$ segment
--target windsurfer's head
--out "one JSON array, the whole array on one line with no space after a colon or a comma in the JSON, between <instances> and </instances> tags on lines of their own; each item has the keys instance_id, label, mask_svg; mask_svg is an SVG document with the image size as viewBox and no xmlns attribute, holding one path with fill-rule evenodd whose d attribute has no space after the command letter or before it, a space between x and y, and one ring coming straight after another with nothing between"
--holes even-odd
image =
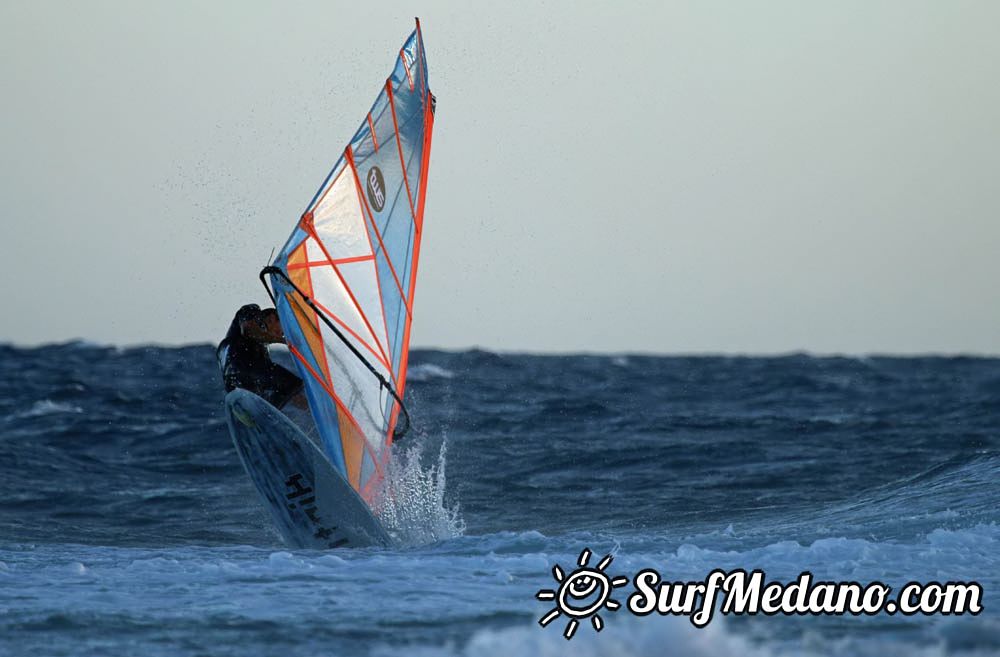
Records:
<instances>
[{"instance_id":1,"label":"windsurfer's head","mask_svg":"<svg viewBox=\"0 0 1000 657\"><path fill-rule=\"evenodd\" d=\"M262 309L254 306L251 308L245 307L241 309L239 317L241 330L244 336L250 339L264 344L284 342L284 334L276 310L272 308Z\"/></svg>"}]
</instances>

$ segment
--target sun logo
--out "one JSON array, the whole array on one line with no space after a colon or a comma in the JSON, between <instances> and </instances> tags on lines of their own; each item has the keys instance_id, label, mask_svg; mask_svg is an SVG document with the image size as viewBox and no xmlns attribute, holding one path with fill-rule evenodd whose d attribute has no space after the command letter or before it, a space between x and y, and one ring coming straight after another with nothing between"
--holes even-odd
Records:
<instances>
[{"instance_id":1,"label":"sun logo","mask_svg":"<svg viewBox=\"0 0 1000 657\"><path fill-rule=\"evenodd\" d=\"M586 548L581 551L577 564L579 567L567 576L557 563L552 570L555 581L560 584L558 590L543 589L536 592L536 599L546 601L555 600L556 606L539 619L539 625L544 627L563 614L569 617L563 636L568 640L572 638L576 631L580 620L590 617L594 630L600 632L605 625L598 612L605 608L613 612L620 607L620 603L610 597L614 588L624 586L628 581L627 577L610 578L604 571L611 563L613 558L610 554L605 556L594 569L587 566L592 552Z\"/></svg>"}]
</instances>

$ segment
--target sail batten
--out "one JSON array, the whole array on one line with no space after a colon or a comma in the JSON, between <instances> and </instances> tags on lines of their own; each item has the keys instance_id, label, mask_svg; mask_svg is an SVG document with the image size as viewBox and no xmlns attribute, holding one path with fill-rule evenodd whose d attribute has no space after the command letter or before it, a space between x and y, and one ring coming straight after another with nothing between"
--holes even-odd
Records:
<instances>
[{"instance_id":1,"label":"sail batten","mask_svg":"<svg viewBox=\"0 0 1000 657\"><path fill-rule=\"evenodd\" d=\"M368 502L378 485L401 411L400 402L405 388L416 273L421 236L434 102L427 85L426 63L419 22L396 56L393 70L352 137L308 205L273 264L282 275L271 274L277 309L295 362L304 381L308 401L329 460ZM306 293L308 301L295 298Z\"/></svg>"}]
</instances>

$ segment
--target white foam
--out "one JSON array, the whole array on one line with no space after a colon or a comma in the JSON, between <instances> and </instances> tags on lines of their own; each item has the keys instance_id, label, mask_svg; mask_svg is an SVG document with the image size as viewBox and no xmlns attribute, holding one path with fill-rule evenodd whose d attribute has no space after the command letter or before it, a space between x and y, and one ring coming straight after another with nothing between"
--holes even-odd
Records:
<instances>
[{"instance_id":1,"label":"white foam","mask_svg":"<svg viewBox=\"0 0 1000 657\"><path fill-rule=\"evenodd\" d=\"M417 657L520 657L571 655L575 657L595 657L612 655L616 657L643 657L651 655L682 655L686 657L718 657L736 655L743 657L770 657L776 654L773 650L755 645L746 639L729 631L724 622L715 621L705 629L697 629L685 619L668 617L664 618L628 619L619 614L614 618L604 619L608 622L600 633L594 632L588 623L580 625L572 639L568 641L563 637L565 622L561 617L544 629L535 624L497 630L489 629L479 630L464 646L408 647L407 654ZM398 654L387 648L383 651L375 650L374 655Z\"/></svg>"},{"instance_id":2,"label":"white foam","mask_svg":"<svg viewBox=\"0 0 1000 657\"><path fill-rule=\"evenodd\" d=\"M708 626L696 629L686 618L654 615L638 618L619 612L601 615L605 623L602 632L595 632L588 621L581 622L570 641L564 638L567 618L562 615L543 628L534 622L501 629L479 629L464 643L449 642L442 645L407 646L406 654L415 657L552 657L565 655L575 657L640 657L650 655L682 655L686 657L882 657L894 654L904 654L916 657L944 657L960 651L966 657L996 655L993 645L999 624L989 619L937 619L941 633L933 637L915 632L912 637L878 638L863 632L849 632L833 640L829 635L808 631L782 636L780 629L787 621L782 618L762 619L754 632L738 628L725 617L716 616ZM399 646L382 645L371 652L378 657L399 654Z\"/></svg>"},{"instance_id":3,"label":"white foam","mask_svg":"<svg viewBox=\"0 0 1000 657\"><path fill-rule=\"evenodd\" d=\"M455 376L453 372L437 365L427 363L414 365L408 368L407 375L407 380L422 382L437 378L444 379L450 379Z\"/></svg>"},{"instance_id":4,"label":"white foam","mask_svg":"<svg viewBox=\"0 0 1000 657\"><path fill-rule=\"evenodd\" d=\"M437 657L509 657L543 655L668 655L776 657L832 655L871 657L899 654L934 657L951 654L996 654L1000 625L991 611L996 605L1000 528L992 523L961 529L935 529L907 543L842 537L803 542L784 540L756 546L734 546L725 529L669 547L652 541L639 550L627 544L616 550L612 536L582 532L550 538L536 531L500 532L479 536L461 536L421 548L340 550L332 552L265 549L241 546L146 549L56 545L0 550L10 572L0 571L4 583L17 577L20 606L33 614L84 608L100 614L118 614L123 607L140 607L158 618L192 618L207 613L237 613L244 619L289 622L289 627L308 628L320 623L351 627L387 642L370 648L373 654ZM553 604L534 599L535 591L552 585L551 566L572 564L584 545L598 553L615 552L611 575L630 575L645 567L655 567L669 579L698 580L714 568L764 568L768 578L786 580L808 568L824 579L880 580L896 587L907 580L981 580L988 612L973 618L787 619L783 617L733 618L717 615L706 629L696 629L687 619L652 615L636 619L623 608L601 613L606 626L599 634L583 622L570 642L563 639L564 615L543 629L536 622ZM426 481L440 481L427 471L443 468L444 454L428 449L434 468L418 468L419 446L412 446L401 469L416 468ZM100 582L109 594L92 587L53 587L51 582L77 578L83 563L86 577ZM386 618L393 633L402 624L413 623L419 635L384 633ZM615 598L624 603L631 589L616 591ZM428 487L415 486L416 495L427 495ZM440 639L435 628L453 628ZM394 483L414 481L411 476L393 479ZM430 531L418 522L418 533Z\"/></svg>"},{"instance_id":5,"label":"white foam","mask_svg":"<svg viewBox=\"0 0 1000 657\"><path fill-rule=\"evenodd\" d=\"M82 408L70 404L55 402L48 399L43 399L34 403L28 410L13 414L14 418L28 418L60 413L71 413L78 414L83 412Z\"/></svg>"},{"instance_id":6,"label":"white foam","mask_svg":"<svg viewBox=\"0 0 1000 657\"><path fill-rule=\"evenodd\" d=\"M113 345L109 343L104 343L93 340L85 339L75 339L64 343L66 346L79 349L99 349L118 348L117 345Z\"/></svg>"},{"instance_id":7,"label":"white foam","mask_svg":"<svg viewBox=\"0 0 1000 657\"><path fill-rule=\"evenodd\" d=\"M939 579L981 582L985 585L987 602L991 602L994 574L1000 567L1000 526L994 523L982 523L969 528L951 529L937 528L911 542L882 541L851 537L829 537L803 543L787 540L742 550L727 549L723 547L704 547L690 542L681 545L672 552L639 554L629 553L616 560L617 566L633 572L643 567L657 567L664 576L673 579L700 578L712 569L763 568L771 580L789 580L807 569L825 577L863 581L879 580L897 587L909 579L920 580ZM704 536L694 540L703 544L712 542L712 537Z\"/></svg>"}]
</instances>

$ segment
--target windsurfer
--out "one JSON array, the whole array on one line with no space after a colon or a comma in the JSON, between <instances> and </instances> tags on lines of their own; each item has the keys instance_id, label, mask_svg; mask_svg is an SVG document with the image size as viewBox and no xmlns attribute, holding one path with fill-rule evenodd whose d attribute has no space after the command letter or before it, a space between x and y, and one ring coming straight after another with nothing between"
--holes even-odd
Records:
<instances>
[{"instance_id":1,"label":"windsurfer","mask_svg":"<svg viewBox=\"0 0 1000 657\"><path fill-rule=\"evenodd\" d=\"M247 304L238 310L225 337L217 348L217 356L222 373L226 392L241 388L256 394L278 408L301 393L303 386L302 380L292 372L271 360L267 345L286 342L275 308L260 309L256 304Z\"/></svg>"}]
</instances>

